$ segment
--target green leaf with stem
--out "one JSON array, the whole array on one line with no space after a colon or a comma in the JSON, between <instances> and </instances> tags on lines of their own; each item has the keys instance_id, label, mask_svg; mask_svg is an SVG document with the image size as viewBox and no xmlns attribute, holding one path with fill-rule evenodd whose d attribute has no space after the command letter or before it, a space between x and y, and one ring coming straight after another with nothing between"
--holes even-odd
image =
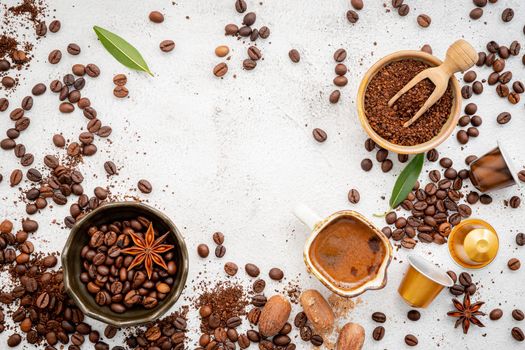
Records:
<instances>
[{"instance_id":1,"label":"green leaf with stem","mask_svg":"<svg viewBox=\"0 0 525 350\"><path fill-rule=\"evenodd\" d=\"M124 39L116 34L98 26L94 26L93 29L102 44L111 55L118 61L125 66L132 69L147 72L149 75L154 76L153 75L144 59L137 49Z\"/></svg>"}]
</instances>

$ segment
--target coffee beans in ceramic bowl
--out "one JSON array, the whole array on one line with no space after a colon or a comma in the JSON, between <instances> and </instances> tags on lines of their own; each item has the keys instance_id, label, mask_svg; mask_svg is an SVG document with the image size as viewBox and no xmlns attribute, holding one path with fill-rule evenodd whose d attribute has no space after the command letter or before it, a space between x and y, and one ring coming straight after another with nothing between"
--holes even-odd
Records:
<instances>
[{"instance_id":1,"label":"coffee beans in ceramic bowl","mask_svg":"<svg viewBox=\"0 0 525 350\"><path fill-rule=\"evenodd\" d=\"M436 66L442 63L439 59L424 51L399 51L385 57L374 64L365 75L360 85L357 98L358 106L358 116L363 127L372 140L381 147L399 154L415 154L425 152L436 147L448 138L455 128L458 120L461 106L461 93L458 81L453 76L450 80L448 87L443 96L413 124L407 127L403 126L419 109L432 93L434 89L433 83L427 79L420 82L398 99L392 107L388 107L388 101L405 85L420 72L428 68Z\"/></svg>"},{"instance_id":2,"label":"coffee beans in ceramic bowl","mask_svg":"<svg viewBox=\"0 0 525 350\"><path fill-rule=\"evenodd\" d=\"M161 212L144 204L133 202L110 203L98 208L79 221L72 229L62 254L65 288L82 311L87 315L104 322L117 326L128 326L146 323L161 317L176 301L184 288L188 271L188 254L184 240L175 225Z\"/></svg>"}]
</instances>

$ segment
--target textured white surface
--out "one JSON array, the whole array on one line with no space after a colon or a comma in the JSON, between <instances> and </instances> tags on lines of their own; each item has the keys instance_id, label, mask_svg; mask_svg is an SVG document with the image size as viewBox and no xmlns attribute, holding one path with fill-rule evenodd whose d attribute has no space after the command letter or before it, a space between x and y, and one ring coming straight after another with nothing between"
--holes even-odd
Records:
<instances>
[{"instance_id":1,"label":"textured white surface","mask_svg":"<svg viewBox=\"0 0 525 350\"><path fill-rule=\"evenodd\" d=\"M134 194L137 180L144 177L154 184L153 194L141 196L170 216L185 235L191 255L189 284L185 296L192 296L194 281L225 278L221 266L227 261L256 263L265 274L273 265L284 268L288 280L298 281L303 288L314 287L328 294L321 284L306 274L301 252L308 231L291 213L296 202L304 202L324 216L341 209L352 208L373 219L380 228L384 222L371 216L384 209L399 166L398 162L390 173L383 175L376 162L371 173L362 173L359 164L363 157L375 157L362 148L366 136L358 124L355 108L355 98L360 78L375 60L395 50L417 49L427 42L442 59L447 46L461 36L481 50L490 39L508 45L514 39L524 44L525 4L520 0L501 1L485 8L485 15L477 23L467 19L473 1L408 1L412 10L406 18L387 12L391 1L366 0L358 23L350 26L345 17L349 1L310 1L248 0L249 9L257 13L256 27L268 24L272 33L269 39L257 42L265 57L252 72L241 68L248 44L222 34L225 23L240 23L243 17L235 12L232 0L205 1L61 1L51 3L52 13L63 22L61 31L42 40L35 48L36 59L10 101L15 106L36 82L53 80L66 72L73 63L97 63L102 70L100 78L89 81L82 93L90 98L102 121L113 127L112 142L98 141L99 152L82 165L86 189L108 185L102 165L109 158L121 168L119 176L110 179L111 191L116 195ZM491 266L474 274L474 281L481 281L481 290L473 298L486 300L485 312L500 306L506 314L496 323L484 318L486 329L473 328L466 337L445 314L451 307L449 292L441 294L416 324L405 319L408 308L395 292L406 267L406 251L398 251L389 271L389 282L384 290L365 293L347 320L361 323L367 331L365 349L405 349L403 338L408 332L419 336L419 349L459 349L520 348L510 335L510 329L518 323L509 314L514 307L525 309L525 269L511 273L505 266L509 257L525 259L524 250L518 250L514 242L515 233L524 230L525 205L518 209L504 208L503 202L516 192L516 188L495 192L493 206L474 206L473 216L488 219L500 234L501 251ZM513 106L497 97L493 88L486 87L482 96L471 99L479 105L478 113L484 118L480 136L461 148L453 136L438 151L453 159L459 169L466 155L483 153L495 146L497 140L505 141L518 166L525 164L523 131L525 127L523 103ZM46 153L55 153L50 136L61 131L67 138L75 138L86 123L80 113L60 115L56 97L49 92L35 99L30 128L19 138L40 162ZM154 78L124 68L104 51L90 27L96 24L120 34L140 49L155 74ZM60 251L68 233L52 220L62 220L69 207L56 207L36 216L41 227L34 237L39 251ZM333 52L341 46L348 50L349 84L343 88L340 104L328 104L328 95L333 89ZM227 251L225 259L198 259L194 248L202 241L214 247L210 234L217 230L225 232ZM0 217L24 218L24 205L12 203L20 194L5 181L0 184ZM418 244L414 252L425 255L444 268L459 270L448 256L446 246ZM215 46L222 44L230 46L229 72L222 80L211 74L214 65L222 61L213 54ZM130 98L122 100L112 97L112 76L117 73L127 73ZM387 314L385 339L374 343L370 335L375 325L369 316L376 310ZM6 177L18 165L12 153L1 151L0 172ZM517 79L525 79L521 58L511 58L507 64ZM53 67L46 62L49 51L60 47L65 54L60 64ZM310 134L314 126L326 130L329 139L323 144L316 143ZM150 10L161 10L167 17L163 24L153 24L146 18ZM512 113L513 120L503 128L496 123L496 115L504 109ZM426 29L418 28L415 17L421 12L432 16L432 25ZM501 23L500 12L507 6L515 8L515 19L509 24ZM173 39L177 46L172 53L161 53L157 46L163 39ZM358 205L350 205L346 197L349 188L358 188L362 199ZM81 55L73 57L64 52L67 44L74 41L82 47ZM301 52L301 63L293 64L286 54L294 47ZM0 120L1 131L12 124L5 112ZM266 293L286 285L271 282ZM423 178L436 164L425 164ZM121 334L107 343L119 346ZM0 334L2 345L11 331ZM311 347L298 340L299 350ZM489 69L478 70L485 79Z\"/></svg>"}]
</instances>

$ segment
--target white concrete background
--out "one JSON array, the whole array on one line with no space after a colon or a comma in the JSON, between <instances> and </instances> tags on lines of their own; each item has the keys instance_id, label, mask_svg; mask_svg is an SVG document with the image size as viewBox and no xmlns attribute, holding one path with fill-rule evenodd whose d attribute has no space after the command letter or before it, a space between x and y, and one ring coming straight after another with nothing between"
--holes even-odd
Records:
<instances>
[{"instance_id":1,"label":"white concrete background","mask_svg":"<svg viewBox=\"0 0 525 350\"><path fill-rule=\"evenodd\" d=\"M18 104L36 82L53 80L66 72L73 63L97 63L103 71L97 80L90 79L82 93L90 98L102 121L113 126L112 142L96 141L100 151L80 166L86 176L85 189L109 185L115 195L136 194L135 185L140 177L152 180L154 193L140 196L172 217L185 236L190 250L190 275L185 297L191 297L197 280L224 279L223 262L256 263L265 272L274 265L284 268L288 280L298 281L303 288L318 288L328 296L329 292L313 278L307 276L302 260L302 248L308 231L291 213L295 203L304 202L324 216L346 207L360 211L382 228L383 221L371 215L385 209L392 185L401 168L397 162L390 174L382 174L376 162L370 174L360 171L360 159L369 156L362 146L366 136L357 122L355 99L360 78L376 59L399 49L417 49L427 42L441 59L450 43L462 36L481 50L490 39L508 45L513 39L524 43L525 5L521 0L506 0L486 7L483 19L473 22L467 16L473 6L471 0L443 1L408 1L412 10L406 18L387 12L391 1L366 0L358 24L350 25L344 17L350 1L308 1L248 0L249 10L257 13L256 27L268 24L272 33L269 39L256 41L264 56L254 71L243 71L241 65L249 45L223 34L224 24L242 22L231 0L209 1L52 1L49 13L62 21L61 32L49 35L34 48L35 59L16 93L10 97L12 105ZM510 273L505 264L511 256L525 260L524 249L518 250L514 242L515 233L523 230L525 209L505 209L502 202L517 192L516 188L495 192L492 206L473 206L473 216L486 219L500 232L501 252L491 266L473 274L482 287L474 297L487 301L484 312L502 306L506 316L495 323L483 318L486 328L473 327L466 337L445 314L452 306L449 293L442 293L416 324L406 320L407 307L395 292L406 268L406 251L398 251L389 270L389 283L384 290L364 293L358 306L349 315L348 320L361 323L367 331L365 349L403 349L405 333L417 334L420 349L486 349L496 346L518 349L520 344L511 339L510 329L517 324L509 314L514 307L525 308L524 269ZM483 119L480 136L462 148L452 136L438 151L451 157L460 169L466 155L484 153L502 139L520 167L525 164L523 131L525 126L523 102L515 107L497 97L493 89L486 86L484 95L473 98ZM64 116L57 111L58 101L50 92L35 99L30 128L19 138L40 163L46 153L56 153L50 137L59 131L74 139L86 124L79 112ZM134 44L145 57L156 77L129 71L113 59L97 41L91 26L96 24L116 32ZM45 252L61 251L69 231L52 222L65 216L69 206L57 207L36 215L41 227L33 238L38 250ZM335 106L327 103L334 75L333 51L342 46L348 51L349 85L343 88L341 102ZM21 194L4 180L0 185L0 217L23 218L25 205L14 202ZM222 260L197 258L196 244L207 241L212 248L211 233L218 229L226 234L227 256ZM446 246L418 244L414 252L425 255L445 269L459 269L448 256ZM223 60L214 55L214 47L222 44L230 46L229 73L221 80L212 75L213 66ZM370 339L375 324L369 318L374 310L387 313L386 336L380 343ZM127 73L130 98L122 100L112 97L112 76L117 73ZM11 152L1 152L0 172L6 177L18 164ZM107 181L102 164L110 158L122 168L119 175ZM507 61L516 78L525 79L521 57ZM48 53L59 47L65 54L59 65L51 66L46 62ZM317 126L328 132L328 140L322 145L314 141L310 131ZM496 123L496 115L504 109L512 113L514 119L503 128ZM152 24L146 17L151 10L161 10L167 18L163 24ZM432 16L432 25L427 29L418 28L415 17L421 12ZM501 23L500 12L507 6L515 8L515 19L509 24ZM163 39L173 39L177 46L172 53L161 53L157 46ZM77 58L65 53L66 44L76 41L83 49ZM353 206L346 199L349 188L359 189L362 200ZM293 64L286 54L294 47L301 52L301 63ZM0 130L6 130L11 124L6 111L0 119ZM285 284L269 283L267 294L274 289L281 290ZM196 335L193 331L189 348L194 348ZM122 334L108 343L121 344ZM0 334L2 345L11 331ZM311 347L298 340L299 350ZM489 69L477 70L487 78ZM436 166L426 163L425 173ZM198 320L192 311L193 326ZM241 272L241 281L249 282Z\"/></svg>"}]
</instances>

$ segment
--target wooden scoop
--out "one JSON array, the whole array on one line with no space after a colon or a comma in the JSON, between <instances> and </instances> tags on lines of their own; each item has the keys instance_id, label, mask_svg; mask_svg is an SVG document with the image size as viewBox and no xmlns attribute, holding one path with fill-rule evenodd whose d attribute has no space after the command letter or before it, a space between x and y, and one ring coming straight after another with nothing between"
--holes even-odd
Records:
<instances>
[{"instance_id":1,"label":"wooden scoop","mask_svg":"<svg viewBox=\"0 0 525 350\"><path fill-rule=\"evenodd\" d=\"M460 71L464 72L474 65L478 59L478 55L475 49L469 43L461 39L452 44L447 51L445 61L439 66L426 69L421 72L417 75L407 84L393 97L387 102L390 108L402 95L408 91L418 83L427 78L435 85L435 89L431 95L415 115L411 119L404 123L403 127L408 127L412 124L432 106L439 100L446 91L450 77L455 73Z\"/></svg>"}]
</instances>

